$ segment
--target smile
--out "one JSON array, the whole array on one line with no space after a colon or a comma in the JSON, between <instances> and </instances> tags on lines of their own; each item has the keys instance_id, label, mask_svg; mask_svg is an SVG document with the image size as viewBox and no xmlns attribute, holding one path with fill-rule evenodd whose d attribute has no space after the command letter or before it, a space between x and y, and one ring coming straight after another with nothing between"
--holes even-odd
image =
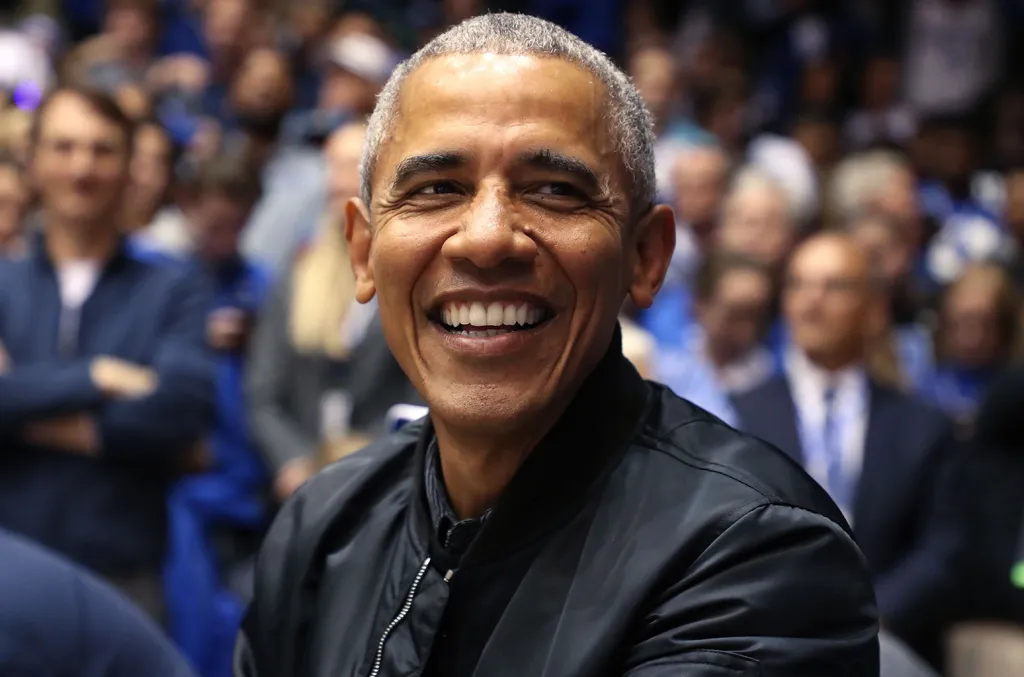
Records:
<instances>
[{"instance_id":1,"label":"smile","mask_svg":"<svg viewBox=\"0 0 1024 677\"><path fill-rule=\"evenodd\" d=\"M488 303L480 302L449 302L444 304L432 314L431 319L449 333L459 336L471 338L488 338L513 333L527 332L539 328L553 317L553 313L548 309L535 303L525 302L507 302L493 301Z\"/></svg>"}]
</instances>

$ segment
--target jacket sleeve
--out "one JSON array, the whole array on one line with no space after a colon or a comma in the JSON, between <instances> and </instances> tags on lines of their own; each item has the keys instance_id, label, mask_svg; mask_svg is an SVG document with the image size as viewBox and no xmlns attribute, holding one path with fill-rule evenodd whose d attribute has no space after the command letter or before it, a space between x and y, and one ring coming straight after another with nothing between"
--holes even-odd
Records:
<instances>
[{"instance_id":1,"label":"jacket sleeve","mask_svg":"<svg viewBox=\"0 0 1024 677\"><path fill-rule=\"evenodd\" d=\"M103 452L112 456L141 457L164 457L184 451L204 434L211 423L215 398L214 379L214 355L206 346L205 328L209 299L206 287L196 278L183 276L173 291L166 319L151 367L156 371L159 381L156 391L144 398L109 402L98 414L98 424Z\"/></svg>"},{"instance_id":2,"label":"jacket sleeve","mask_svg":"<svg viewBox=\"0 0 1024 677\"><path fill-rule=\"evenodd\" d=\"M51 363L14 366L0 376L0 437L16 436L21 427L35 420L76 413L97 407L102 401L102 395L91 380L89 361L82 360L70 363Z\"/></svg>"},{"instance_id":3,"label":"jacket sleeve","mask_svg":"<svg viewBox=\"0 0 1024 677\"><path fill-rule=\"evenodd\" d=\"M879 677L878 624L871 582L862 556L850 536L839 526L823 516L799 508L774 504L756 504L730 523L698 558L681 579L657 599L645 619L642 635L629 652L625 677L755 677Z\"/></svg>"},{"instance_id":4,"label":"jacket sleeve","mask_svg":"<svg viewBox=\"0 0 1024 677\"><path fill-rule=\"evenodd\" d=\"M957 484L963 476L960 470L965 460L964 454L950 433L943 432L921 464L920 514L912 547L905 557L876 581L876 590L882 622L898 636L910 639L929 633L935 628L941 626L948 609L952 608L957 590L959 563L965 549L966 530L962 522L965 512Z\"/></svg>"},{"instance_id":5,"label":"jacket sleeve","mask_svg":"<svg viewBox=\"0 0 1024 677\"><path fill-rule=\"evenodd\" d=\"M314 454L316 444L281 407L281 391L290 375L290 365L294 358L294 351L288 335L289 313L287 300L290 294L290 288L285 277L275 290L266 306L264 314L257 326L246 367L246 395L249 418L257 444L269 466L276 471L293 459Z\"/></svg>"}]
</instances>

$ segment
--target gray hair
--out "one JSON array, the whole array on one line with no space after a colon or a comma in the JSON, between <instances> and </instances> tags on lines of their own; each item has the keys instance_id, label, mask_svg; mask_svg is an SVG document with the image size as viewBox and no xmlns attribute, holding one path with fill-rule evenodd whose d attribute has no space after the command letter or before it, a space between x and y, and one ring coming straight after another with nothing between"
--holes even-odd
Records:
<instances>
[{"instance_id":1,"label":"gray hair","mask_svg":"<svg viewBox=\"0 0 1024 677\"><path fill-rule=\"evenodd\" d=\"M372 194L372 177L381 147L390 134L396 118L402 85L409 74L429 59L454 55L486 53L509 56L545 56L561 59L578 66L592 74L605 85L608 93L606 118L612 138L631 181L630 197L634 207L644 208L655 199L654 139L653 120L631 79L604 54L558 26L544 20L521 14L497 13L482 15L468 20L441 34L397 67L379 94L376 106L369 120L369 127L360 166L362 200L369 206Z\"/></svg>"},{"instance_id":2,"label":"gray hair","mask_svg":"<svg viewBox=\"0 0 1024 677\"><path fill-rule=\"evenodd\" d=\"M734 175L723 199L723 205L727 205L736 200L739 195L748 191L768 193L782 206L788 226L795 228L799 218L799 212L785 188L774 176L758 166L751 164L746 164L739 168Z\"/></svg>"},{"instance_id":3,"label":"gray hair","mask_svg":"<svg viewBox=\"0 0 1024 677\"><path fill-rule=\"evenodd\" d=\"M882 191L891 184L899 172L908 170L908 163L901 155L888 151L880 150L863 153L846 159L835 169L829 188L829 196L834 219L842 223L855 219L869 209Z\"/></svg>"}]
</instances>

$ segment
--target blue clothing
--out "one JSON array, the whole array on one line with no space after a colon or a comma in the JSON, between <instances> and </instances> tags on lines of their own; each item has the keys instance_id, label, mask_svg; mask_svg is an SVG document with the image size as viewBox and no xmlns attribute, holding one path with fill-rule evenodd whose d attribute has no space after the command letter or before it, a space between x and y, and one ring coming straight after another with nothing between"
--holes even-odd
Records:
<instances>
[{"instance_id":1,"label":"blue clothing","mask_svg":"<svg viewBox=\"0 0 1024 677\"><path fill-rule=\"evenodd\" d=\"M657 351L654 368L656 380L667 386L677 395L706 410L731 426L738 426L739 420L729 398L720 385L712 367L695 351L687 349Z\"/></svg>"},{"instance_id":2,"label":"blue clothing","mask_svg":"<svg viewBox=\"0 0 1024 677\"><path fill-rule=\"evenodd\" d=\"M41 234L35 235L30 256L16 261L0 261L0 340L11 360L0 382L0 526L19 532L87 566L111 576L157 570L165 549L166 493L176 457L198 440L208 427L213 411L213 359L205 344L205 315L209 302L204 284L178 268L141 261L123 244L103 267L93 290L78 311L63 309L57 274L44 248ZM93 416L101 445L98 458L30 445L21 439L25 425L75 413ZM91 380L90 360L103 354L154 369L160 382L153 394L137 399L107 400Z\"/></svg>"},{"instance_id":3,"label":"blue clothing","mask_svg":"<svg viewBox=\"0 0 1024 677\"><path fill-rule=\"evenodd\" d=\"M244 602L221 584L224 578L211 538L211 531L219 526L227 525L256 530L264 524L266 509L263 499L268 482L266 466L258 454L250 434L245 405L243 353L220 353L217 368L217 406L216 423L210 436L214 468L208 472L183 478L175 487L169 500L170 520L170 549L164 570L170 634L195 666L201 677L230 677L233 645L244 610ZM236 260L213 271L196 260L184 264L195 276L209 278L215 291L211 309L236 308L255 320L267 298L271 287L270 276L263 268L242 260Z\"/></svg>"},{"instance_id":4,"label":"blue clothing","mask_svg":"<svg viewBox=\"0 0 1024 677\"><path fill-rule=\"evenodd\" d=\"M1000 369L961 369L947 366L936 369L918 384L918 392L922 397L942 410L953 419L959 421L967 421L972 420L994 377L1000 373Z\"/></svg>"},{"instance_id":5,"label":"blue clothing","mask_svg":"<svg viewBox=\"0 0 1024 677\"><path fill-rule=\"evenodd\" d=\"M0 674L11 677L190 677L193 672L151 620L107 584L39 546L0 529L0 600Z\"/></svg>"}]
</instances>

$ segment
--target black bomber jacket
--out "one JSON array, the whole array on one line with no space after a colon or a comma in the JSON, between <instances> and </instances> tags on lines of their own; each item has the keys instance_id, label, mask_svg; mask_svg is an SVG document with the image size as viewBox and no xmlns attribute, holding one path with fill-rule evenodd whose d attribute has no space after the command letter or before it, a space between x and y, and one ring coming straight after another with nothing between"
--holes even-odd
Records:
<instances>
[{"instance_id":1,"label":"black bomber jacket","mask_svg":"<svg viewBox=\"0 0 1024 677\"><path fill-rule=\"evenodd\" d=\"M878 677L876 604L865 563L839 510L803 470L772 446L737 431L658 384L643 381L625 358L618 337L555 427L525 461L460 563L445 556L432 532L424 492L424 454L433 434L427 418L320 472L283 506L265 541L257 565L255 596L238 638L236 677Z\"/></svg>"}]
</instances>

